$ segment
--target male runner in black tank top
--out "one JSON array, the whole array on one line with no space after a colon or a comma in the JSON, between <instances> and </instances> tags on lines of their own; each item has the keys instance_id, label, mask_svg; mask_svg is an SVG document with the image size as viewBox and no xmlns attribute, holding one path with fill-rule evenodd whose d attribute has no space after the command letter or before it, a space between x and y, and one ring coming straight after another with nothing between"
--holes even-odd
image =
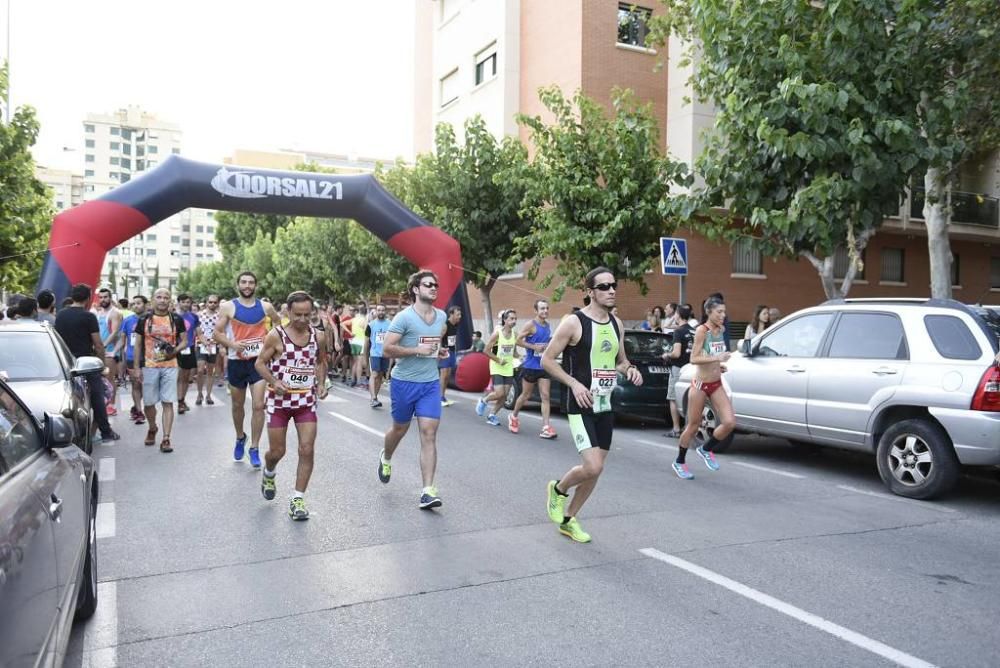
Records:
<instances>
[{"instance_id":1,"label":"male runner in black tank top","mask_svg":"<svg viewBox=\"0 0 1000 668\"><path fill-rule=\"evenodd\" d=\"M598 267L586 275L585 286L591 303L561 321L542 357L543 369L567 387L569 408L568 415L572 437L583 461L575 466L560 479L549 482L547 508L550 519L559 525L559 532L578 542L587 543L592 539L579 525L576 516L592 492L602 471L612 440L614 419L611 407L611 398L620 373L631 383L638 386L643 382L641 373L628 361L621 343L623 326L620 320L610 313L616 302L616 282L613 274L608 268ZM569 490L575 486L576 491L571 501L566 505ZM563 367L555 359L563 353Z\"/></svg>"}]
</instances>

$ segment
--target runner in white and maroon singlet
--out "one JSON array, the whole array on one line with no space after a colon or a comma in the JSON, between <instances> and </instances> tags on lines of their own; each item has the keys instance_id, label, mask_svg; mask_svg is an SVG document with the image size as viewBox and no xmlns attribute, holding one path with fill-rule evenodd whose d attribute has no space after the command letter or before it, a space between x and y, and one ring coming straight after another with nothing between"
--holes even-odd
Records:
<instances>
[{"instance_id":1,"label":"runner in white and maroon singlet","mask_svg":"<svg viewBox=\"0 0 1000 668\"><path fill-rule=\"evenodd\" d=\"M316 401L326 397L326 336L309 323L314 308L312 299L306 292L292 292L288 297L289 325L274 327L266 336L262 350L255 363L256 370L267 384L266 402L269 449L265 454L261 490L265 499L272 500L276 493L276 466L285 454L288 423L294 420L298 436L298 464L295 490L290 501L289 514L293 520L306 520L309 515L304 502L304 496L313 468L317 424Z\"/></svg>"}]
</instances>

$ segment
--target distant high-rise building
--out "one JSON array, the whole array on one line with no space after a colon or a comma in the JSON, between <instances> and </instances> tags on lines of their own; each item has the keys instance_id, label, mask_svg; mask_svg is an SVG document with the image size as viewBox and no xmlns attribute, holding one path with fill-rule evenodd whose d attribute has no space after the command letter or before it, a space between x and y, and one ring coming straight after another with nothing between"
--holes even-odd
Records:
<instances>
[{"instance_id":1,"label":"distant high-rise building","mask_svg":"<svg viewBox=\"0 0 1000 668\"><path fill-rule=\"evenodd\" d=\"M214 212L198 209L188 209L169 218L108 252L101 276L102 283L109 284L113 274L115 284L111 289L119 295L148 294L157 287L174 287L182 269L191 269L204 262L220 259L221 255L215 243ZM169 156L181 153L182 131L178 125L162 120L136 106L130 106L108 114L89 113L83 122L84 148L83 199L94 199L155 167Z\"/></svg>"},{"instance_id":2,"label":"distant high-rise building","mask_svg":"<svg viewBox=\"0 0 1000 668\"><path fill-rule=\"evenodd\" d=\"M60 212L77 205L84 201L84 190L85 186L82 174L75 171L50 168L36 164L35 173L36 178L52 190L53 204L57 212Z\"/></svg>"}]
</instances>

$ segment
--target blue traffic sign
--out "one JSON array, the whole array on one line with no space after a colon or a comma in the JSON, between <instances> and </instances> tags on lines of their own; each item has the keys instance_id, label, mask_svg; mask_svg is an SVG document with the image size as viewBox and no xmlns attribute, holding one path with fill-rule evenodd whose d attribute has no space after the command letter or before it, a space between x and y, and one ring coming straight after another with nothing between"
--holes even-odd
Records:
<instances>
[{"instance_id":1,"label":"blue traffic sign","mask_svg":"<svg viewBox=\"0 0 1000 668\"><path fill-rule=\"evenodd\" d=\"M688 273L688 260L686 239L678 238L660 237L661 255L661 266L663 275L671 275L686 276Z\"/></svg>"}]
</instances>

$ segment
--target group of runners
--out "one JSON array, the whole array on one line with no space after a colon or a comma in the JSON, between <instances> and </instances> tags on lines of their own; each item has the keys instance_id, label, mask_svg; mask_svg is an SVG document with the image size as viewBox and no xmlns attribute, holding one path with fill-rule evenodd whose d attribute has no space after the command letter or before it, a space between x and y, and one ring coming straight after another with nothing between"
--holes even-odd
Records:
<instances>
[{"instance_id":1,"label":"group of runners","mask_svg":"<svg viewBox=\"0 0 1000 668\"><path fill-rule=\"evenodd\" d=\"M435 273L425 270L414 273L406 284L411 304L390 319L380 304L346 342L339 317L332 328L318 319L315 300L306 292L292 292L279 313L272 304L256 297L257 277L249 270L237 276L237 297L221 305L210 295L195 327L182 316L190 309L172 310L169 290L156 290L150 311L144 303L133 303L135 324L127 328L129 371L141 377L142 398L149 427L146 443L153 444L158 430L156 404L162 405L162 452L172 452L170 435L177 392L177 370L186 350L198 347L197 360L206 370L216 364L218 351L224 349L235 439L233 458L261 469L260 488L264 499L273 500L277 493L277 468L286 453L287 428L294 422L298 438L298 465L288 511L294 521L309 518L305 495L313 469L317 427L317 402L328 395L328 363L362 335L363 341L353 357L369 359L371 408L381 408L379 394L392 360L391 424L384 435L376 472L383 485L391 481L393 457L415 418L418 426L422 485L417 506L422 509L439 508L443 503L436 486L437 434L443 408L452 405L445 392L455 363L458 327L463 313L456 306L444 311L434 306L440 288ZM490 359L492 390L479 399L475 411L491 425L499 425L499 414L514 377L514 361L518 347L526 351L520 373L522 389L506 421L510 432L519 433L519 412L537 385L542 401L542 439L557 438L549 416L552 379L567 387L569 432L581 460L547 486L547 514L563 534L580 543L592 540L576 519L602 474L611 445L614 425L611 398L620 376L639 386L644 379L625 354L622 322L615 314L617 281L612 271L599 266L584 277L588 304L564 318L553 331L546 300L535 301L533 318L518 330L515 311L501 312L499 327L481 349ZM730 354L722 340L726 305L712 298L704 304L708 320L695 330L689 354L697 369L689 398L690 415L700 415L707 400L720 418L711 440L695 449L711 471L719 468L711 447L735 428L734 412L720 381ZM680 478L693 478L684 461L700 424L693 418L681 435L674 470ZM211 396L211 375L206 393L199 374L199 400ZM259 454L265 424L269 439L263 460ZM250 433L246 432L246 394L251 400ZM349 367L355 381L362 375L354 362Z\"/></svg>"}]
</instances>

